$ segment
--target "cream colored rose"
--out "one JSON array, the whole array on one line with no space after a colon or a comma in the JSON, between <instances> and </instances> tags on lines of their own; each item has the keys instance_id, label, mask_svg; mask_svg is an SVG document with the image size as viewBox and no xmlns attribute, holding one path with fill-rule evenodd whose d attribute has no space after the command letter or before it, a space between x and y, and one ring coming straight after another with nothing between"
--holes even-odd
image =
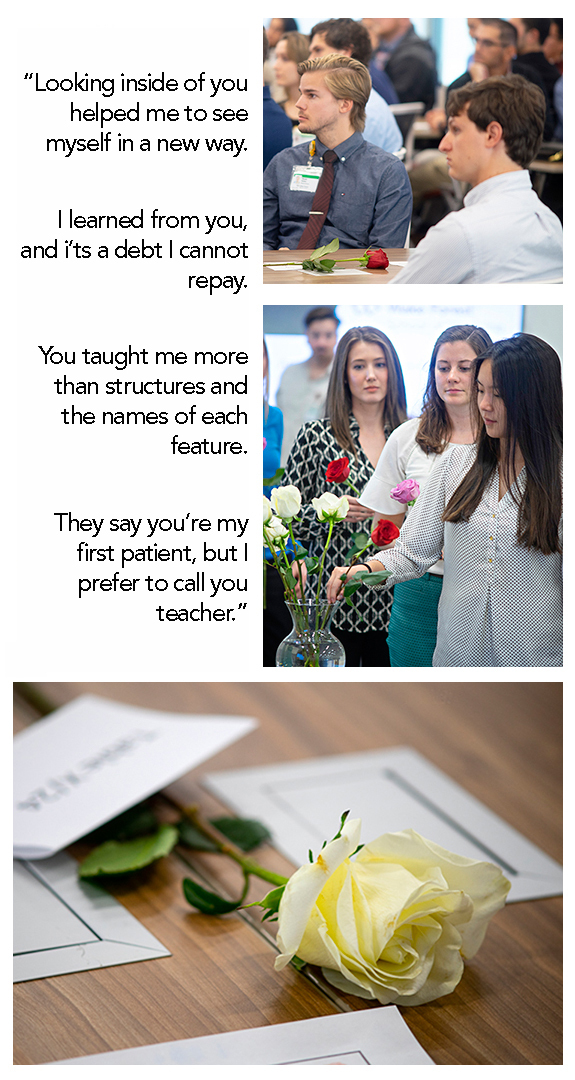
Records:
<instances>
[{"instance_id":1,"label":"cream colored rose","mask_svg":"<svg viewBox=\"0 0 575 1080\"><path fill-rule=\"evenodd\" d=\"M463 974L463 959L474 956L482 942L490 919L503 905L511 884L496 865L455 855L409 830L384 835L366 846L351 860L360 840L361 821L353 820L345 823L339 838L327 844L314 863L301 867L288 881L279 908L278 956L274 965L281 970L294 956L321 967L327 980L341 990L386 1004L419 1005L452 992Z\"/></svg>"},{"instance_id":2,"label":"cream colored rose","mask_svg":"<svg viewBox=\"0 0 575 1080\"><path fill-rule=\"evenodd\" d=\"M338 521L345 519L349 510L349 503L346 497L338 497L329 492L325 492L318 498L314 498L311 500L319 521L328 521L331 519Z\"/></svg>"},{"instance_id":3,"label":"cream colored rose","mask_svg":"<svg viewBox=\"0 0 575 1080\"><path fill-rule=\"evenodd\" d=\"M269 522L272 516L273 511L269 499L265 496L263 496L263 522L264 526L267 522Z\"/></svg>"},{"instance_id":4,"label":"cream colored rose","mask_svg":"<svg viewBox=\"0 0 575 1080\"><path fill-rule=\"evenodd\" d=\"M283 520L290 520L298 514L301 508L301 494L298 488L293 485L287 485L282 487L272 488L270 499L274 513Z\"/></svg>"},{"instance_id":5,"label":"cream colored rose","mask_svg":"<svg viewBox=\"0 0 575 1080\"><path fill-rule=\"evenodd\" d=\"M289 531L279 517L273 516L264 524L263 533L264 545L273 546L281 539L285 540L289 535Z\"/></svg>"}]
</instances>

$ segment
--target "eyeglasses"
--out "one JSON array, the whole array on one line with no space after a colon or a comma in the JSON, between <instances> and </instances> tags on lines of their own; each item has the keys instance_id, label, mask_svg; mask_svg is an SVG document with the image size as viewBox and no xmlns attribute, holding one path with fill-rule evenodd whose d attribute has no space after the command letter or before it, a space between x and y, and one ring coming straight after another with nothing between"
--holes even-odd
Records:
<instances>
[{"instance_id":1,"label":"eyeglasses","mask_svg":"<svg viewBox=\"0 0 575 1080\"><path fill-rule=\"evenodd\" d=\"M491 48L496 47L501 47L501 41L494 41L487 39L479 38L472 35L472 40L478 45Z\"/></svg>"}]
</instances>

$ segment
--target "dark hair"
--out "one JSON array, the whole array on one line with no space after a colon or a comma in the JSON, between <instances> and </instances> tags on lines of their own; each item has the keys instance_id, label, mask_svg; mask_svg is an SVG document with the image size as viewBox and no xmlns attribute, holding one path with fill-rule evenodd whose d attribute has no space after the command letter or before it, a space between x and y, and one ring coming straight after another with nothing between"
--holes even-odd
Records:
<instances>
[{"instance_id":1,"label":"dark hair","mask_svg":"<svg viewBox=\"0 0 575 1080\"><path fill-rule=\"evenodd\" d=\"M527 32L533 29L538 31L540 44L542 44L549 34L550 25L553 20L549 19L532 19L520 18Z\"/></svg>"},{"instance_id":2,"label":"dark hair","mask_svg":"<svg viewBox=\"0 0 575 1080\"><path fill-rule=\"evenodd\" d=\"M265 28L263 28L263 61L264 65L269 55L269 44Z\"/></svg>"},{"instance_id":3,"label":"dark hair","mask_svg":"<svg viewBox=\"0 0 575 1080\"><path fill-rule=\"evenodd\" d=\"M310 43L316 34L324 35L326 44L336 50L351 49L351 57L368 67L372 53L371 40L365 27L351 18L341 18L339 19L330 19L315 25L312 29L310 35Z\"/></svg>"},{"instance_id":4,"label":"dark hair","mask_svg":"<svg viewBox=\"0 0 575 1080\"><path fill-rule=\"evenodd\" d=\"M297 31L291 31L282 35L277 44L281 41L286 42L286 48L289 60L298 65L309 56L309 41L306 35L302 34Z\"/></svg>"},{"instance_id":5,"label":"dark hair","mask_svg":"<svg viewBox=\"0 0 575 1080\"><path fill-rule=\"evenodd\" d=\"M557 26L559 40L563 41L563 18L552 18L550 21L551 24Z\"/></svg>"},{"instance_id":6,"label":"dark hair","mask_svg":"<svg viewBox=\"0 0 575 1080\"><path fill-rule=\"evenodd\" d=\"M519 75L491 77L478 83L470 82L450 93L447 105L447 113L449 117L461 114L467 105L468 118L481 130L487 130L489 124L495 121L501 125L503 139L508 157L523 168L527 168L536 155L543 137L546 109L545 97L541 89Z\"/></svg>"},{"instance_id":7,"label":"dark hair","mask_svg":"<svg viewBox=\"0 0 575 1080\"><path fill-rule=\"evenodd\" d=\"M405 386L400 362L394 346L386 335L380 330L370 326L351 328L341 339L337 347L328 388L325 415L329 418L332 430L342 449L353 453L356 460L358 451L353 439L350 426L350 415L352 411L352 399L347 376L347 365L350 351L353 345L363 341L378 345L386 358L388 376L387 389L382 418L382 426L393 430L407 419Z\"/></svg>"},{"instance_id":8,"label":"dark hair","mask_svg":"<svg viewBox=\"0 0 575 1080\"><path fill-rule=\"evenodd\" d=\"M518 41L518 35L516 27L507 20L499 19L479 19L481 24L494 27L499 31L501 46L508 47L511 45L516 49Z\"/></svg>"},{"instance_id":9,"label":"dark hair","mask_svg":"<svg viewBox=\"0 0 575 1080\"><path fill-rule=\"evenodd\" d=\"M311 324L311 323L328 318L335 320L337 326L340 324L340 319L336 316L334 307L323 306L325 307L317 307L308 311L304 319L304 325L307 330Z\"/></svg>"},{"instance_id":10,"label":"dark hair","mask_svg":"<svg viewBox=\"0 0 575 1080\"><path fill-rule=\"evenodd\" d=\"M285 34L289 32L298 31L299 29L298 25L296 20L292 18L282 18L281 21L283 25L283 33Z\"/></svg>"},{"instance_id":11,"label":"dark hair","mask_svg":"<svg viewBox=\"0 0 575 1080\"><path fill-rule=\"evenodd\" d=\"M491 360L494 387L499 393L506 410L505 457L500 439L491 438L483 425L478 438L476 460L452 496L443 514L443 521L466 522L478 506L494 471L501 465L503 474L518 508L517 541L523 547L537 549L547 555L560 550L559 524L561 515L562 409L561 366L557 353L544 341L532 335L522 333L496 343L476 359L476 376L484 360ZM515 452L518 448L525 461L526 480L523 492L518 494L513 488Z\"/></svg>"},{"instance_id":12,"label":"dark hair","mask_svg":"<svg viewBox=\"0 0 575 1080\"><path fill-rule=\"evenodd\" d=\"M435 369L438 352L444 344L454 342L466 342L477 356L483 353L493 344L489 335L484 329L471 325L456 325L447 329L439 336L434 345L431 357L426 388L424 395L422 412L415 442L427 453L442 454L449 443L452 431L450 419L444 402L437 392Z\"/></svg>"}]
</instances>

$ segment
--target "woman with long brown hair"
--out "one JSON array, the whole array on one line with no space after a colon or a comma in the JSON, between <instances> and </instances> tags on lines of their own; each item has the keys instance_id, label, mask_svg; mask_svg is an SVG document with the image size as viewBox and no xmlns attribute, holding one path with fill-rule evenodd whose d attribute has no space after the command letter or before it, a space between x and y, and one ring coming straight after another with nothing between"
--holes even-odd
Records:
<instances>
[{"instance_id":1,"label":"woman with long brown hair","mask_svg":"<svg viewBox=\"0 0 575 1080\"><path fill-rule=\"evenodd\" d=\"M530 334L518 334L493 345L475 360L477 402L482 424L476 447L456 446L437 462L424 493L417 501L393 550L383 552L360 567L335 569L328 584L328 599L333 601L340 593L346 578L362 569L390 571L386 586L421 576L445 550L445 576L439 610L437 643L433 666L562 666L562 471L562 395L560 358L547 343Z\"/></svg>"},{"instance_id":2,"label":"woman with long brown hair","mask_svg":"<svg viewBox=\"0 0 575 1080\"><path fill-rule=\"evenodd\" d=\"M282 484L294 484L302 493L301 523L297 526L296 535L311 556L321 554L329 526L319 522L310 501L327 490L326 472L329 465L344 456L349 460L351 482L359 491L365 486L375 467L388 437L406 418L406 402L403 376L398 356L389 338L377 328L367 326L353 328L343 335L336 349L326 401L326 418L303 424L291 450ZM332 628L345 647L347 666L389 666L386 637L392 595L388 593L382 605L378 596L366 591L356 605L357 612L344 605L334 614ZM354 534L361 526L369 528L372 511L349 493L350 489L343 481L329 486L335 495L348 497L350 508L346 520L334 530L329 555L335 561L343 560L352 545Z\"/></svg>"},{"instance_id":3,"label":"woman with long brown hair","mask_svg":"<svg viewBox=\"0 0 575 1080\"><path fill-rule=\"evenodd\" d=\"M433 346L421 417L407 421L393 432L384 448L373 475L361 495L362 502L400 528L409 509L390 497L390 492L407 479L415 480L422 493L437 458L455 445L472 445L477 437L477 419L473 404L476 357L493 343L484 329L471 325L455 325L442 332ZM443 582L443 560L438 560L421 578L400 583L395 587L388 636L390 660L393 667L410 667L431 666L437 638L437 610Z\"/></svg>"}]
</instances>

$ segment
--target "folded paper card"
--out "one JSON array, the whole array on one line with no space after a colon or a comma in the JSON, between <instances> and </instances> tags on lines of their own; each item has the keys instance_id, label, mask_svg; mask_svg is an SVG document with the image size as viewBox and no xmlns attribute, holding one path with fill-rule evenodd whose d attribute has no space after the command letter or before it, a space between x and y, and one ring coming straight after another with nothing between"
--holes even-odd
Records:
<instances>
[{"instance_id":1,"label":"folded paper card","mask_svg":"<svg viewBox=\"0 0 575 1080\"><path fill-rule=\"evenodd\" d=\"M18 982L167 956L171 955L156 938L113 897L99 886L78 879L76 862L62 852L37 864L14 860L14 981Z\"/></svg>"},{"instance_id":2,"label":"folded paper card","mask_svg":"<svg viewBox=\"0 0 575 1080\"><path fill-rule=\"evenodd\" d=\"M419 1045L395 1006L361 1011L167 1043L71 1059L53 1065L91 1065L100 1066L131 1065L226 1065L230 1067L241 1065L367 1065L434 1065L433 1061Z\"/></svg>"},{"instance_id":3,"label":"folded paper card","mask_svg":"<svg viewBox=\"0 0 575 1080\"><path fill-rule=\"evenodd\" d=\"M414 750L401 748L313 759L272 766L208 774L202 781L221 799L241 815L261 819L272 832L274 845L297 865L307 862L309 848L317 854L324 840L333 836L343 810L349 809L352 817L363 818L362 839L365 844L382 834L410 828L459 855L497 863L511 882L510 901L556 895L562 892L562 867Z\"/></svg>"},{"instance_id":4,"label":"folded paper card","mask_svg":"<svg viewBox=\"0 0 575 1080\"><path fill-rule=\"evenodd\" d=\"M18 858L39 859L46 858L148 796L158 791L253 729L257 721L242 717L171 714L117 703L90 695L84 695L18 734L14 740L14 824L13 855Z\"/></svg>"}]
</instances>

